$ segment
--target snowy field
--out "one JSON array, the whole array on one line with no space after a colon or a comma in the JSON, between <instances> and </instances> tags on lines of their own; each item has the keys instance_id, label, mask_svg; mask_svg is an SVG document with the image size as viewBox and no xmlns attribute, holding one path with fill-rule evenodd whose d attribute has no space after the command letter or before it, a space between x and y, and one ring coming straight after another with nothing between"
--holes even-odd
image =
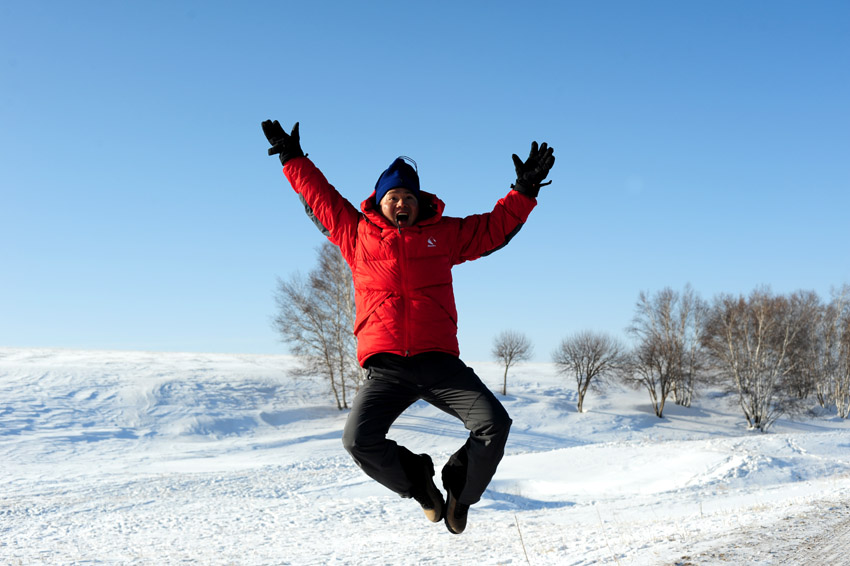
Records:
<instances>
[{"instance_id":1,"label":"snowy field","mask_svg":"<svg viewBox=\"0 0 850 566\"><path fill-rule=\"evenodd\" d=\"M780 420L768 434L747 432L742 415L728 397L706 392L689 410L668 403L664 420L654 417L645 392L616 388L588 396L585 414L576 414L574 384L558 378L549 364L525 364L512 371L504 403L515 421L506 456L482 502L471 509L466 533L452 536L442 524L427 523L416 502L399 498L363 475L344 452L340 439L346 413L337 411L321 384L287 378L287 356L189 354L0 348L0 564L204 564L267 565L348 564L569 565L848 564L850 553L850 424L829 415L797 422ZM415 451L431 453L439 467L466 438L461 425L427 405L417 404L392 429L392 436ZM493 362L469 363L495 391L499 388L502 370Z\"/></svg>"}]
</instances>

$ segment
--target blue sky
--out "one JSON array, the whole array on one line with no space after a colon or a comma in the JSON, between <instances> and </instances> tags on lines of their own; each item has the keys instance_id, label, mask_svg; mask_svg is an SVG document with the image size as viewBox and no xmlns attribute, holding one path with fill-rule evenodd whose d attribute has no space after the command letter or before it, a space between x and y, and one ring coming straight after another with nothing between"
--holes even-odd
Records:
<instances>
[{"instance_id":1,"label":"blue sky","mask_svg":"<svg viewBox=\"0 0 850 566\"><path fill-rule=\"evenodd\" d=\"M0 3L0 346L262 353L286 353L270 324L276 278L310 270L323 237L306 218L276 159L267 156L261 120L300 121L303 147L341 193L357 205L368 195L381 171L400 153L418 161L422 186L447 202L446 214L460 216L489 210L514 179L511 153L526 154L531 140L548 141L558 160L528 224L508 247L489 257L454 269L462 356L466 361L487 360L494 335L507 328L526 332L544 362L563 337L586 328L623 336L639 292L691 284L704 298L770 285L777 293L810 288L826 298L832 288L850 280L850 3L841 1L595 2L32 2Z\"/></svg>"}]
</instances>

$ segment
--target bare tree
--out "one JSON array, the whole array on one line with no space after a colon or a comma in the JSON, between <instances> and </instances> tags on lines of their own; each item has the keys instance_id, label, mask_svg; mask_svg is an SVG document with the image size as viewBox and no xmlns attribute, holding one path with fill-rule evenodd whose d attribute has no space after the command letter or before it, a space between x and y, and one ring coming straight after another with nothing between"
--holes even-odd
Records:
<instances>
[{"instance_id":1,"label":"bare tree","mask_svg":"<svg viewBox=\"0 0 850 566\"><path fill-rule=\"evenodd\" d=\"M835 389L836 405L838 409L838 414L843 418L850 416L850 305L843 303L838 325L838 360L835 370ZM842 404L837 403L839 398ZM845 285L845 289L850 290Z\"/></svg>"},{"instance_id":2,"label":"bare tree","mask_svg":"<svg viewBox=\"0 0 850 566\"><path fill-rule=\"evenodd\" d=\"M599 386L606 378L621 370L625 361L625 348L614 338L606 334L583 331L562 340L559 347L552 353L552 359L559 373L566 375L572 375L576 381L578 395L577 408L578 412L583 412L583 404L588 388Z\"/></svg>"},{"instance_id":3,"label":"bare tree","mask_svg":"<svg viewBox=\"0 0 850 566\"><path fill-rule=\"evenodd\" d=\"M652 296L644 292L640 293L632 323L627 331L637 341L630 357L630 371L624 373L624 380L633 386L647 388L655 414L661 418L666 400L672 395L676 403L685 406L690 406L698 379L705 366L705 356L701 338L704 317L707 311L707 304L695 294L689 285L682 293L666 288Z\"/></svg>"},{"instance_id":4,"label":"bare tree","mask_svg":"<svg viewBox=\"0 0 850 566\"><path fill-rule=\"evenodd\" d=\"M676 403L686 407L690 406L695 394L696 387L707 367L707 354L703 346L702 335L709 308L708 303L699 297L689 284L681 294L676 312L674 335L680 351L678 374L674 386L674 399Z\"/></svg>"},{"instance_id":5,"label":"bare tree","mask_svg":"<svg viewBox=\"0 0 850 566\"><path fill-rule=\"evenodd\" d=\"M756 289L749 297L722 295L716 299L706 326L705 343L718 365L719 369L733 385L750 428L764 432L780 415L793 409L795 402L786 387L786 378L798 369L801 363L800 357L793 355L811 322L818 300L813 293L797 292L788 297L775 295L766 289Z\"/></svg>"},{"instance_id":6,"label":"bare tree","mask_svg":"<svg viewBox=\"0 0 850 566\"><path fill-rule=\"evenodd\" d=\"M296 274L287 282L279 280L275 298L279 311L274 320L274 325L281 335L282 340L289 344L291 352L298 357L300 365L291 373L295 375L318 376L327 381L339 410L348 408L349 390L358 388L362 380L362 371L356 359L356 340L353 334L355 315L354 289L350 270L336 246L326 241L317 251L318 265L310 272L306 281Z\"/></svg>"},{"instance_id":7,"label":"bare tree","mask_svg":"<svg viewBox=\"0 0 850 566\"><path fill-rule=\"evenodd\" d=\"M636 388L644 387L650 395L651 404L657 417L662 418L665 404L673 389L674 380L673 371L669 363L670 359L659 340L655 339L648 339L638 343L630 353L628 360L627 369L622 375L625 383Z\"/></svg>"},{"instance_id":8,"label":"bare tree","mask_svg":"<svg viewBox=\"0 0 850 566\"><path fill-rule=\"evenodd\" d=\"M525 361L531 358L533 352L533 348L529 339L522 333L511 330L501 332L495 339L492 350L492 355L503 364L505 368L503 379L502 395L506 395L506 385L509 368L519 362Z\"/></svg>"},{"instance_id":9,"label":"bare tree","mask_svg":"<svg viewBox=\"0 0 850 566\"><path fill-rule=\"evenodd\" d=\"M789 390L793 395L802 400L814 393L819 404L824 407L832 403L832 388L837 360L838 348L837 335L839 318L834 304L823 303L817 298L813 305L809 323L802 328L789 353L789 357L795 361L793 371L789 372L786 378Z\"/></svg>"},{"instance_id":10,"label":"bare tree","mask_svg":"<svg viewBox=\"0 0 850 566\"><path fill-rule=\"evenodd\" d=\"M819 309L814 327L813 347L807 360L807 368L813 377L815 391L819 404L823 407L834 406L838 415L843 418L850 416L850 350L850 285L846 284L838 290L833 290L830 302L824 305Z\"/></svg>"}]
</instances>

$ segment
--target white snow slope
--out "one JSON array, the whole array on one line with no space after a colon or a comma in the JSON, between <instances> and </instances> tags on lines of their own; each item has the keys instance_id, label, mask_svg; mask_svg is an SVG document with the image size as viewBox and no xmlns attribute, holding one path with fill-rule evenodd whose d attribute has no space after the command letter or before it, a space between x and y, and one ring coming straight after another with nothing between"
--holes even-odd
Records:
<instances>
[{"instance_id":1,"label":"white snow slope","mask_svg":"<svg viewBox=\"0 0 850 566\"><path fill-rule=\"evenodd\" d=\"M504 404L515 421L506 456L482 501L470 510L468 531L456 537L441 524L427 523L416 502L398 497L362 474L343 450L340 440L346 412L337 411L323 384L289 379L290 357L0 348L0 564L365 564L531 564L694 565L717 564L848 564L850 513L850 424L827 414L797 422L780 420L768 434L749 432L731 397L706 392L690 409L668 404L663 420L653 415L646 392L616 388L588 397L584 414L576 413L574 384L557 376L550 364L525 364L511 371ZM460 423L420 402L400 418L390 435L416 452L430 452L439 468L467 435ZM492 362L470 363L495 392L500 386L502 369Z\"/></svg>"}]
</instances>

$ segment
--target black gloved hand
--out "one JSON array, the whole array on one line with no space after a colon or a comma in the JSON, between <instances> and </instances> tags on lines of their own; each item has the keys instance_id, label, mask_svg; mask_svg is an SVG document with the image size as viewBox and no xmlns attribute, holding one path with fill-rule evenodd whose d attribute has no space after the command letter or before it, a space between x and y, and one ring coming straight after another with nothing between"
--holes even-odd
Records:
<instances>
[{"instance_id":1,"label":"black gloved hand","mask_svg":"<svg viewBox=\"0 0 850 566\"><path fill-rule=\"evenodd\" d=\"M545 142L539 147L535 140L531 146L531 150L528 158L524 163L516 154L512 154L517 176L517 182L511 187L519 192L535 198L538 196L540 187L547 185L552 182L542 183L555 161L552 148L547 146Z\"/></svg>"},{"instance_id":2,"label":"black gloved hand","mask_svg":"<svg viewBox=\"0 0 850 566\"><path fill-rule=\"evenodd\" d=\"M278 121L265 120L262 124L263 131L272 147L268 151L268 155L278 154L282 165L292 158L305 156L300 145L299 122L296 122L290 134L286 134Z\"/></svg>"}]
</instances>

